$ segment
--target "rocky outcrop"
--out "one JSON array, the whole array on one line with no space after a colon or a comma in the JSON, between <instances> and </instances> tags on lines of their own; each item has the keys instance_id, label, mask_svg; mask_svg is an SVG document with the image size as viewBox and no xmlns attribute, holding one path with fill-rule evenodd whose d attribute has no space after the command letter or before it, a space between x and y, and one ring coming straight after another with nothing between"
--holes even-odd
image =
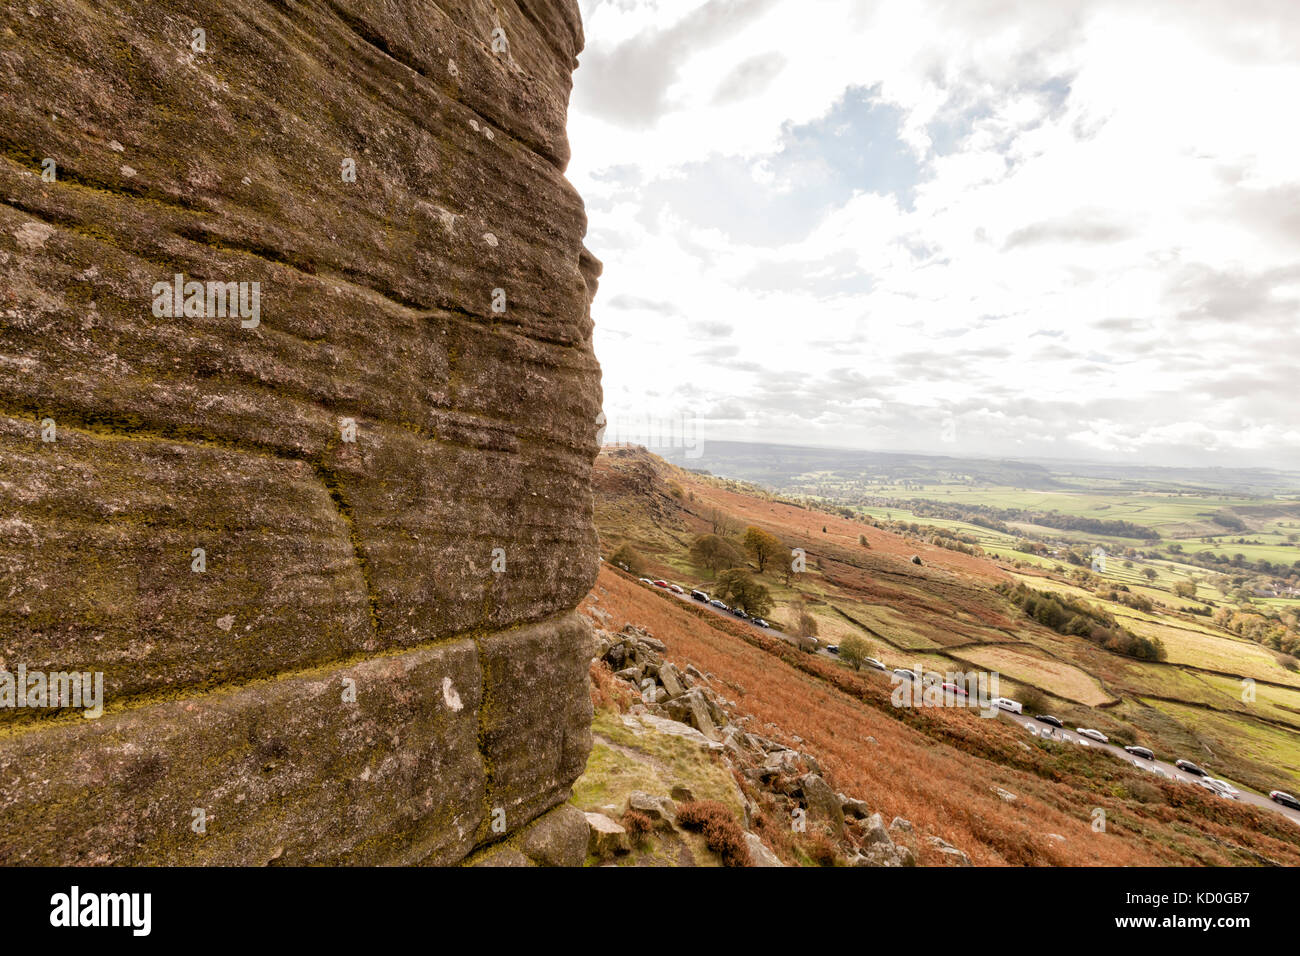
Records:
<instances>
[{"instance_id":1,"label":"rocky outcrop","mask_svg":"<svg viewBox=\"0 0 1300 956\"><path fill-rule=\"evenodd\" d=\"M609 668L615 681L626 681L626 697L636 699L622 716L623 725L687 739L717 756L743 784L742 796L746 827L766 812L783 822L794 833L825 837L832 854L822 862L839 861L851 866L905 867L917 865L916 837L911 821L896 816L887 830L880 812L872 812L868 802L833 790L815 756L746 729L752 718L735 714L735 704L712 689L713 677L688 664L684 670L666 658L666 646L643 628L628 624L617 635L596 624L593 666ZM677 827L676 799L689 803L694 799L688 788L675 786L670 797L633 791L625 809L639 813L652 827L672 829ZM604 817L588 813L592 853L607 857L629 851L621 826L612 834ZM781 858L755 833L741 830L750 866L782 866ZM946 843L940 851L949 859L969 859Z\"/></svg>"},{"instance_id":2,"label":"rocky outcrop","mask_svg":"<svg viewBox=\"0 0 1300 956\"><path fill-rule=\"evenodd\" d=\"M95 720L66 710L0 706L0 863L447 863L497 842L566 799L590 749L589 628L573 611L598 567L589 486L601 397L589 308L600 266L583 248L584 207L565 179L567 97L583 34L573 0L408 0L306 0L302 3L49 0L0 9L0 668L104 674L105 712ZM587 837L572 821L554 845L572 847ZM572 856L538 844L534 857Z\"/></svg>"}]
</instances>

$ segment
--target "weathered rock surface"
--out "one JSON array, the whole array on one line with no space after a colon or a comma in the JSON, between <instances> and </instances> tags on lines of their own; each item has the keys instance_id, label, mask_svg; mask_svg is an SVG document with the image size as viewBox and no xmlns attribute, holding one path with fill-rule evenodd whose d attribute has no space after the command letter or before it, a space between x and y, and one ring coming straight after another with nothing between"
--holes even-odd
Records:
<instances>
[{"instance_id":1,"label":"weathered rock surface","mask_svg":"<svg viewBox=\"0 0 1300 956\"><path fill-rule=\"evenodd\" d=\"M761 840L756 834L746 831L744 835L746 845L749 851L752 865L756 867L785 867L781 861Z\"/></svg>"},{"instance_id":2,"label":"weathered rock surface","mask_svg":"<svg viewBox=\"0 0 1300 956\"><path fill-rule=\"evenodd\" d=\"M649 794L641 791L633 791L628 798L627 810L638 812L644 815L657 827L671 829L676 825L676 809L672 800L666 797Z\"/></svg>"},{"instance_id":3,"label":"weathered rock surface","mask_svg":"<svg viewBox=\"0 0 1300 956\"><path fill-rule=\"evenodd\" d=\"M811 816L827 821L837 831L844 826L844 814L840 799L822 777L815 773L809 773L798 779L799 787Z\"/></svg>"},{"instance_id":4,"label":"weathered rock surface","mask_svg":"<svg viewBox=\"0 0 1300 956\"><path fill-rule=\"evenodd\" d=\"M589 852L599 857L604 857L627 850L629 844L627 832L623 826L604 814L591 812L586 812L585 817L589 827Z\"/></svg>"},{"instance_id":5,"label":"weathered rock surface","mask_svg":"<svg viewBox=\"0 0 1300 956\"><path fill-rule=\"evenodd\" d=\"M521 843L521 850L530 858L542 866L563 867L582 866L586 856L588 844L588 824L583 812L572 806L562 806L546 814L529 826L524 833Z\"/></svg>"},{"instance_id":6,"label":"weathered rock surface","mask_svg":"<svg viewBox=\"0 0 1300 956\"><path fill-rule=\"evenodd\" d=\"M601 397L589 308L600 266L582 246L586 214L564 175L566 103L583 33L573 0L309 1L293 4L52 0L0 8L0 537L0 667L103 672L108 710L98 721L0 708L0 863L452 863L491 839L492 810L502 808L511 832L565 799L590 747L587 624L571 614L597 573L589 480ZM190 282L258 283L257 315L157 315L154 288L179 273ZM192 829L192 809L206 810L206 833ZM193 48L191 28L205 29L204 50Z\"/></svg>"},{"instance_id":7,"label":"weathered rock surface","mask_svg":"<svg viewBox=\"0 0 1300 956\"><path fill-rule=\"evenodd\" d=\"M930 836L926 840L933 848L958 866L971 866L972 863L967 854L937 836Z\"/></svg>"},{"instance_id":8,"label":"weathered rock surface","mask_svg":"<svg viewBox=\"0 0 1300 956\"><path fill-rule=\"evenodd\" d=\"M643 679L642 702L634 703L621 716L622 726L638 736L652 732L683 737L714 752L734 776L744 813L744 838L752 866L782 866L782 860L752 830L760 817L809 821L805 832L815 832L833 841L835 858L852 866L900 867L917 865L912 823L896 816L887 830L881 812L872 812L868 802L834 790L813 754L794 749L779 740L745 730L753 717L734 714L736 705L705 685L711 680L688 663L684 671L663 656L644 630L627 624L619 636L596 627L591 664L612 667L634 662L653 675ZM631 790L622 811L639 811L660 830L675 830L676 802L690 803L696 796L688 786L672 784L669 797ZM593 852L598 844L608 856L627 846L623 828L599 814L588 814ZM677 696L654 703L646 702L652 690L664 695L675 678L686 686L695 672L700 683ZM612 678L636 687L630 676ZM764 728L779 734L782 729L768 722ZM720 741L704 735L707 727ZM617 814L617 805L604 808ZM803 744L798 735L788 739Z\"/></svg>"}]
</instances>

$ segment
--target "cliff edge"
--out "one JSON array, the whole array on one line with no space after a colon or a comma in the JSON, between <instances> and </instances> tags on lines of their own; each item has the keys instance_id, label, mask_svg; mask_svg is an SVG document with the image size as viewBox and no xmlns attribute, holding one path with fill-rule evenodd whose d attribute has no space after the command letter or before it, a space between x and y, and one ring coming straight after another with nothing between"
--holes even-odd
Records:
<instances>
[{"instance_id":1,"label":"cliff edge","mask_svg":"<svg viewBox=\"0 0 1300 956\"><path fill-rule=\"evenodd\" d=\"M357 864L457 862L566 800L590 750L589 627L573 612L597 574L590 482L601 396L589 308L600 266L581 245L587 224L581 200L565 179L567 98L583 32L573 0L276 0L33 1L0 9L0 661L16 701L0 708L0 864ZM68 674L103 675L102 714L68 705Z\"/></svg>"}]
</instances>

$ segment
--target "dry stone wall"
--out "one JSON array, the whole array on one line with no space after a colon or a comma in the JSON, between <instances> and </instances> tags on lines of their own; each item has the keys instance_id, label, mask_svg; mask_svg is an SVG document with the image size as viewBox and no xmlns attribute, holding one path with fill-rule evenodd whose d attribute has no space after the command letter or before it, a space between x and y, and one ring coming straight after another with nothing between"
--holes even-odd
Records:
<instances>
[{"instance_id":1,"label":"dry stone wall","mask_svg":"<svg viewBox=\"0 0 1300 956\"><path fill-rule=\"evenodd\" d=\"M589 310L600 266L583 247L583 204L565 178L567 99L583 33L573 0L104 0L33 0L0 8L0 863L449 863L498 840L565 799L589 752L588 627L572 612L597 571L590 484L601 395ZM42 706L31 675L103 674L102 714L87 708Z\"/></svg>"}]
</instances>

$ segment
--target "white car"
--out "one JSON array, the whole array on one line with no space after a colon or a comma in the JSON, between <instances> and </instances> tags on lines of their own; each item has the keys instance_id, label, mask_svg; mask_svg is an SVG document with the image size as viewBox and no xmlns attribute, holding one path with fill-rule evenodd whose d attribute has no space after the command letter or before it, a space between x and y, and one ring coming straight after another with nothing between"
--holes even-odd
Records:
<instances>
[{"instance_id":1,"label":"white car","mask_svg":"<svg viewBox=\"0 0 1300 956\"><path fill-rule=\"evenodd\" d=\"M1225 799L1237 799L1232 794L1229 787L1221 781L1208 777L1196 778L1196 783L1205 789Z\"/></svg>"},{"instance_id":2,"label":"white car","mask_svg":"<svg viewBox=\"0 0 1300 956\"><path fill-rule=\"evenodd\" d=\"M1225 781L1217 778L1208 778L1210 782L1217 786L1225 796L1231 799L1239 799L1241 792Z\"/></svg>"},{"instance_id":3,"label":"white car","mask_svg":"<svg viewBox=\"0 0 1300 956\"><path fill-rule=\"evenodd\" d=\"M1087 728L1075 728L1080 735L1089 737L1101 743L1108 743L1108 737L1095 729Z\"/></svg>"},{"instance_id":4,"label":"white car","mask_svg":"<svg viewBox=\"0 0 1300 956\"><path fill-rule=\"evenodd\" d=\"M1000 697L993 700L994 705L1000 709L1019 714L1023 714L1023 707L1021 703L1008 698Z\"/></svg>"}]
</instances>

